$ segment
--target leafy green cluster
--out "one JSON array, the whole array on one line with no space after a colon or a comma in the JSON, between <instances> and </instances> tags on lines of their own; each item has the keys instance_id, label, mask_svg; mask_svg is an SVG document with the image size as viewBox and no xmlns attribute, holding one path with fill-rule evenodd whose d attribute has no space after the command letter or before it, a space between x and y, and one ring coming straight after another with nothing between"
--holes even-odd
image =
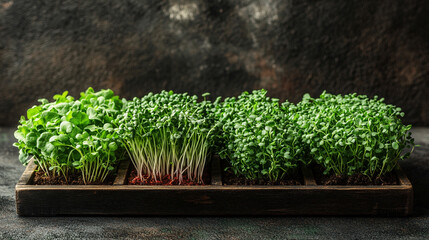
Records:
<instances>
[{"instance_id":1,"label":"leafy green cluster","mask_svg":"<svg viewBox=\"0 0 429 240\"><path fill-rule=\"evenodd\" d=\"M298 162L303 160L303 146L299 140L300 130L294 125L293 121L295 118L295 106L287 102L283 103L280 107L278 99L266 97L267 90L258 90L251 93L245 92L238 97L227 98L221 103L215 104L215 118L219 121L222 128L220 140L218 144L220 158L229 159L231 164L231 168L236 175L240 175L250 179L254 179L269 178L270 181L274 182L281 179L287 175L292 174L296 171Z\"/></svg>"},{"instance_id":2,"label":"leafy green cluster","mask_svg":"<svg viewBox=\"0 0 429 240\"><path fill-rule=\"evenodd\" d=\"M325 168L325 173L334 173L338 175L351 175L355 173L361 173L370 177L382 175L393 170L399 159L403 159L409 156L411 152L405 152L404 149L414 147L414 140L409 132L411 125L406 126L402 124L400 119L404 114L401 109L384 103L384 99L376 96L372 99L363 95L351 94L343 96L339 95L332 95L324 92L317 98L312 98L307 94L298 105L298 118L297 123L303 132L302 137L303 143L307 145L308 151L314 160Z\"/></svg>"},{"instance_id":3,"label":"leafy green cluster","mask_svg":"<svg viewBox=\"0 0 429 240\"><path fill-rule=\"evenodd\" d=\"M140 99L136 98L128 102L124 111L117 117L118 131L123 138L124 145L137 171L138 177L144 181L145 176L156 180L168 175L172 178L178 178L181 183L185 174L187 174L188 179L193 181L202 182L202 176L206 161L213 139L213 133L216 128L216 125L213 120L207 117L208 113L212 107L211 103L205 100L201 102L197 102L198 96L190 96L186 93L180 94L173 93L173 91L163 91L157 94L150 93Z\"/></svg>"},{"instance_id":4,"label":"leafy green cluster","mask_svg":"<svg viewBox=\"0 0 429 240\"><path fill-rule=\"evenodd\" d=\"M326 168L325 172L340 175L359 173L372 177L392 171L398 160L408 157L414 147L414 140L409 132L411 125L405 126L400 122L404 114L400 108L386 104L381 99L351 94L343 96L324 93L317 99L305 94L302 101L296 105L286 102L280 104L278 99L266 97L267 91L263 90L242 93L239 97L227 98L222 102L220 97L213 103L204 98L200 103L197 96L163 91L157 94L150 93L142 98L135 98L131 101L120 100L110 89L97 92L90 88L76 100L66 92L54 96L54 103L44 99L39 100L41 104L33 107L27 111L27 118L22 116L15 137L19 140L14 145L20 149L20 162L27 164L31 155L46 174L67 176L80 171L86 184L104 181L108 174L116 168L120 154L128 152L140 179L149 178L160 179L167 175L182 182L184 176L193 181L201 182L207 158L212 151L229 160L233 172L248 179L269 179L272 183L296 172L299 163L308 164L314 161Z\"/></svg>"},{"instance_id":5,"label":"leafy green cluster","mask_svg":"<svg viewBox=\"0 0 429 240\"><path fill-rule=\"evenodd\" d=\"M54 103L42 98L38 101L42 104L33 107L27 111L27 119L22 116L15 137L19 140L14 145L20 149L20 160L23 164L27 164L31 155L39 166L46 174L62 175L67 179L70 174L80 170L85 184L104 181L110 171L115 169L118 157L115 153L120 143L118 136L112 124L122 107L123 103L111 90L103 90L96 92L90 87L86 92L82 93L79 100L75 100L65 92L61 95L54 95Z\"/></svg>"}]
</instances>

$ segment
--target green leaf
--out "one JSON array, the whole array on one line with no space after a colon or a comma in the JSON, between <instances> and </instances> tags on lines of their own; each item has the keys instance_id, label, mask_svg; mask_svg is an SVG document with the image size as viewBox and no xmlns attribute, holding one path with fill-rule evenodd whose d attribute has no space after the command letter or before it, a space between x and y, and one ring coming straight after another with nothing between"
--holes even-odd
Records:
<instances>
[{"instance_id":1,"label":"green leaf","mask_svg":"<svg viewBox=\"0 0 429 240\"><path fill-rule=\"evenodd\" d=\"M58 135L58 140L62 142L66 142L69 138L69 136L65 134L62 134Z\"/></svg>"},{"instance_id":2,"label":"green leaf","mask_svg":"<svg viewBox=\"0 0 429 240\"><path fill-rule=\"evenodd\" d=\"M97 117L97 113L95 109L91 107L90 106L87 110L88 119L93 120L101 120Z\"/></svg>"},{"instance_id":3,"label":"green leaf","mask_svg":"<svg viewBox=\"0 0 429 240\"><path fill-rule=\"evenodd\" d=\"M44 149L46 145L49 141L49 140L52 135L50 132L45 132L40 135L40 136L37 140L37 148L42 149Z\"/></svg>"},{"instance_id":4,"label":"green leaf","mask_svg":"<svg viewBox=\"0 0 429 240\"><path fill-rule=\"evenodd\" d=\"M396 150L400 147L399 146L397 142L393 142L392 144L392 148Z\"/></svg>"},{"instance_id":5,"label":"green leaf","mask_svg":"<svg viewBox=\"0 0 429 240\"><path fill-rule=\"evenodd\" d=\"M62 123L61 121L60 127L60 131L67 133L68 133L72 132L73 128L73 125L70 123L72 122L64 121Z\"/></svg>"},{"instance_id":6,"label":"green leaf","mask_svg":"<svg viewBox=\"0 0 429 240\"><path fill-rule=\"evenodd\" d=\"M307 100L311 99L311 97L309 93L305 93L303 96L303 100Z\"/></svg>"},{"instance_id":7,"label":"green leaf","mask_svg":"<svg viewBox=\"0 0 429 240\"><path fill-rule=\"evenodd\" d=\"M39 106L35 106L27 110L27 118L30 119L31 119L41 111L43 109Z\"/></svg>"},{"instance_id":8,"label":"green leaf","mask_svg":"<svg viewBox=\"0 0 429 240\"><path fill-rule=\"evenodd\" d=\"M42 118L43 118L45 122L50 122L60 117L59 116L57 113L49 111L50 112L43 112L42 114Z\"/></svg>"},{"instance_id":9,"label":"green leaf","mask_svg":"<svg viewBox=\"0 0 429 240\"><path fill-rule=\"evenodd\" d=\"M23 133L19 130L17 130L14 132L14 136L17 140L22 141L24 141L25 143L26 138Z\"/></svg>"},{"instance_id":10,"label":"green leaf","mask_svg":"<svg viewBox=\"0 0 429 240\"><path fill-rule=\"evenodd\" d=\"M68 91L64 91L62 95L56 94L58 95L54 95L53 99L58 101L59 99L60 101L65 99L68 94Z\"/></svg>"},{"instance_id":11,"label":"green leaf","mask_svg":"<svg viewBox=\"0 0 429 240\"><path fill-rule=\"evenodd\" d=\"M74 112L72 113L72 117L69 121L74 124L80 126L89 124L89 119L86 113L80 112Z\"/></svg>"},{"instance_id":12,"label":"green leaf","mask_svg":"<svg viewBox=\"0 0 429 240\"><path fill-rule=\"evenodd\" d=\"M21 149L19 152L19 160L23 165L27 165L29 160L28 157L29 159L29 155L26 153Z\"/></svg>"},{"instance_id":13,"label":"green leaf","mask_svg":"<svg viewBox=\"0 0 429 240\"><path fill-rule=\"evenodd\" d=\"M88 131L94 132L98 130L99 128L95 125L89 125L85 127L85 130L90 130Z\"/></svg>"},{"instance_id":14,"label":"green leaf","mask_svg":"<svg viewBox=\"0 0 429 240\"><path fill-rule=\"evenodd\" d=\"M37 133L31 132L28 134L27 134L26 138L26 142L27 146L32 147L36 146L37 144L37 140L38 136Z\"/></svg>"},{"instance_id":15,"label":"green leaf","mask_svg":"<svg viewBox=\"0 0 429 240\"><path fill-rule=\"evenodd\" d=\"M49 142L51 143L57 141L58 141L59 137L60 136L52 136L51 138L50 136Z\"/></svg>"},{"instance_id":16,"label":"green leaf","mask_svg":"<svg viewBox=\"0 0 429 240\"><path fill-rule=\"evenodd\" d=\"M109 149L113 151L117 150L118 148L117 144L114 142L110 142L109 145Z\"/></svg>"},{"instance_id":17,"label":"green leaf","mask_svg":"<svg viewBox=\"0 0 429 240\"><path fill-rule=\"evenodd\" d=\"M113 130L113 128L112 124L108 123L105 123L103 127L104 130Z\"/></svg>"},{"instance_id":18,"label":"green leaf","mask_svg":"<svg viewBox=\"0 0 429 240\"><path fill-rule=\"evenodd\" d=\"M55 147L52 143L48 142L45 144L43 151L45 151L43 152L50 154L48 153L52 153L52 152L55 148Z\"/></svg>"}]
</instances>

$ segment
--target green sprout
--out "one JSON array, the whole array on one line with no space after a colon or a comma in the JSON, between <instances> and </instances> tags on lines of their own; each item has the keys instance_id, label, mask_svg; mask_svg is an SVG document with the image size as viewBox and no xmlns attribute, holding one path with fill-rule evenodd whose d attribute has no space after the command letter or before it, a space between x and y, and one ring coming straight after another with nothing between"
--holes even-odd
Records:
<instances>
[{"instance_id":1,"label":"green sprout","mask_svg":"<svg viewBox=\"0 0 429 240\"><path fill-rule=\"evenodd\" d=\"M45 174L54 176L63 175L67 179L70 173L80 171L85 184L103 182L109 173L116 168L118 158L116 152L120 143L118 136L115 132L112 123L122 106L122 101L110 90L103 90L96 92L90 87L86 92L82 93L79 100L75 100L65 92L61 95L54 95L55 102L50 102L45 99L38 100L41 104L30 108L27 112L27 118L22 116L15 136L18 141L13 145L20 149L20 160L24 165L28 164L30 155L34 158L36 163Z\"/></svg>"},{"instance_id":2,"label":"green sprout","mask_svg":"<svg viewBox=\"0 0 429 240\"><path fill-rule=\"evenodd\" d=\"M354 94L344 95L332 95L324 92L317 98L311 98L307 93L298 105L298 115L297 123L303 132L302 139L310 155L315 162L323 166L326 174L331 173L338 175L351 175L355 173L361 173L371 178L382 175L393 170L397 165L397 161L408 157L414 148L414 140L411 136L411 125L403 125L401 119L404 115L400 108L384 103L384 99L376 96L371 100L367 96Z\"/></svg>"},{"instance_id":3,"label":"green sprout","mask_svg":"<svg viewBox=\"0 0 429 240\"><path fill-rule=\"evenodd\" d=\"M253 91L250 95L247 91L243 93L237 98L226 98L223 103L215 103L214 118L217 119L222 127L221 135L217 145L218 152L221 158L229 160L232 170L236 175L240 175L252 180L255 179L268 178L272 183L282 179L288 175L295 174L298 168L298 162L303 161L303 152L301 144L299 140L299 130L293 123L294 115L294 105L285 101L280 107L278 99L266 97L267 90L261 90Z\"/></svg>"},{"instance_id":4,"label":"green sprout","mask_svg":"<svg viewBox=\"0 0 429 240\"><path fill-rule=\"evenodd\" d=\"M150 93L140 99L135 98L127 103L124 112L117 117L118 131L122 136L122 140L140 179L144 181L144 175L156 180L168 175L172 179L177 178L181 184L185 173L190 180L202 183L203 172L212 146L213 133L216 128L216 124L206 116L211 106L210 101L197 102L197 96L190 96L186 93L178 94L172 92L163 91L157 94Z\"/></svg>"}]
</instances>

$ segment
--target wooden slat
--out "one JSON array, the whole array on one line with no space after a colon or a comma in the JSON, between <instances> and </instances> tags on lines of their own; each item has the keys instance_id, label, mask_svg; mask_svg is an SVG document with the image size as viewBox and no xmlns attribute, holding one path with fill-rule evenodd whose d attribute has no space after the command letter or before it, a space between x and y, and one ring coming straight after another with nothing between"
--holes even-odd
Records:
<instances>
[{"instance_id":1,"label":"wooden slat","mask_svg":"<svg viewBox=\"0 0 429 240\"><path fill-rule=\"evenodd\" d=\"M92 191L105 190L109 191L122 190L152 190L154 189L162 191L175 189L180 190L205 190L209 189L216 190L221 190L226 189L230 191L255 190L307 190L330 190L353 191L366 190L370 191L385 190L407 190L411 187L400 185L393 185L379 186L375 185L361 186L356 185L352 186L342 185L316 185L312 186L300 185L242 185L244 186L236 185L220 185L216 186L210 185L194 185L196 186L178 185L167 186L163 185L21 185L16 187L17 189L24 190L81 190Z\"/></svg>"},{"instance_id":2,"label":"wooden slat","mask_svg":"<svg viewBox=\"0 0 429 240\"><path fill-rule=\"evenodd\" d=\"M313 172L305 166L302 166L301 168L304 179L304 184L308 186L313 186L317 185L317 184L314 178Z\"/></svg>"},{"instance_id":3,"label":"wooden slat","mask_svg":"<svg viewBox=\"0 0 429 240\"><path fill-rule=\"evenodd\" d=\"M278 189L231 188L223 186L201 188L197 189L187 188L171 188L167 189L147 188L142 189L137 186L113 186L114 191L99 188L85 189L23 189L17 190L17 211L19 215L34 216L76 215L94 214L101 215L234 215L385 215L402 216L410 213L406 202L409 197L409 193L403 189L323 189L319 189L315 186L301 186L296 188Z\"/></svg>"},{"instance_id":4,"label":"wooden slat","mask_svg":"<svg viewBox=\"0 0 429 240\"><path fill-rule=\"evenodd\" d=\"M409 193L405 204L406 206L406 211L405 215L409 215L412 214L413 209L414 195L414 191L412 187L412 185L405 173L403 172L402 168L398 165L396 169L396 173L399 181L399 184L402 186L407 187Z\"/></svg>"},{"instance_id":5,"label":"wooden slat","mask_svg":"<svg viewBox=\"0 0 429 240\"><path fill-rule=\"evenodd\" d=\"M32 158L26 167L26 168L18 181L17 185L24 185L29 184L34 176L34 173L37 167L36 163L35 163L33 158Z\"/></svg>"},{"instance_id":6,"label":"wooden slat","mask_svg":"<svg viewBox=\"0 0 429 240\"><path fill-rule=\"evenodd\" d=\"M114 185L29 185L35 166L31 161L16 187L16 198L17 214L24 216L88 215L211 215L215 216L226 215L376 215L403 216L411 214L413 201L413 191L410 183L403 172L398 172L399 185L377 186L324 186L316 185L311 172L303 171L306 185L298 186L275 186L249 185L245 186L229 185L222 185L220 174L221 170L217 162L212 162L213 185L195 186L162 186L140 185L124 185L129 168L122 162Z\"/></svg>"},{"instance_id":7,"label":"wooden slat","mask_svg":"<svg viewBox=\"0 0 429 240\"><path fill-rule=\"evenodd\" d=\"M401 167L398 164L398 167L396 169L396 173L399 181L401 185L412 186L411 182L409 180L406 176Z\"/></svg>"},{"instance_id":8,"label":"wooden slat","mask_svg":"<svg viewBox=\"0 0 429 240\"><path fill-rule=\"evenodd\" d=\"M125 160L121 162L118 168L117 176L116 177L114 181L113 185L122 185L126 184L128 172L129 172L130 162L131 164L130 160Z\"/></svg>"},{"instance_id":9,"label":"wooden slat","mask_svg":"<svg viewBox=\"0 0 429 240\"><path fill-rule=\"evenodd\" d=\"M221 186L222 184L222 179L221 172L220 161L219 157L215 156L213 158L212 156L211 174L211 185L214 186Z\"/></svg>"}]
</instances>

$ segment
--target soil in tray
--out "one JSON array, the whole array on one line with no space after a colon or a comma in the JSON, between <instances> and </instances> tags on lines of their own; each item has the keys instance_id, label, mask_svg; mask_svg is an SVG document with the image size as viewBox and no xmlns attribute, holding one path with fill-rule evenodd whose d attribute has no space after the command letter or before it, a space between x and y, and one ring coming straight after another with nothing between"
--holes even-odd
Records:
<instances>
[{"instance_id":1,"label":"soil in tray","mask_svg":"<svg viewBox=\"0 0 429 240\"><path fill-rule=\"evenodd\" d=\"M33 185L84 185L84 182L82 176L80 172L74 174L70 174L66 180L64 176L50 176L46 175L44 171L36 171L33 180ZM103 183L99 182L92 183L89 185L112 185L114 181L115 177L114 175L109 175Z\"/></svg>"},{"instance_id":2,"label":"soil in tray","mask_svg":"<svg viewBox=\"0 0 429 240\"><path fill-rule=\"evenodd\" d=\"M292 177L288 177L278 181L274 182L272 182L267 179L263 179L249 180L241 176L236 176L232 171L228 170L223 172L222 180L223 184L228 185L302 185L304 181L303 180L302 174L296 174L296 176Z\"/></svg>"},{"instance_id":3,"label":"soil in tray","mask_svg":"<svg viewBox=\"0 0 429 240\"><path fill-rule=\"evenodd\" d=\"M143 176L144 180L142 181L137 175L137 171L134 169L132 169L128 177L128 185L185 185L191 186L192 185L209 185L210 183L211 178L209 173L206 169L203 173L203 183L199 183L188 179L186 173L184 174L182 182L179 184L179 179L176 177L172 180L169 175L165 175L162 179L158 179L156 180L152 178L148 178L147 174Z\"/></svg>"},{"instance_id":4,"label":"soil in tray","mask_svg":"<svg viewBox=\"0 0 429 240\"><path fill-rule=\"evenodd\" d=\"M222 183L226 185L302 185L304 184L304 180L301 171L299 170L296 172L298 173L293 176L289 176L281 180L274 182L272 182L268 179L263 179L249 180L241 176L238 176L234 174L231 170L227 170L222 172ZM230 165L224 160L221 160L221 165L223 170L224 169Z\"/></svg>"},{"instance_id":5,"label":"soil in tray","mask_svg":"<svg viewBox=\"0 0 429 240\"><path fill-rule=\"evenodd\" d=\"M362 174L355 174L350 176L344 175L340 175L338 176L334 174L328 175L323 174L324 169L320 166L312 166L314 177L318 185L398 185L398 179L394 171L386 174L382 176L371 179L366 176Z\"/></svg>"}]
</instances>

